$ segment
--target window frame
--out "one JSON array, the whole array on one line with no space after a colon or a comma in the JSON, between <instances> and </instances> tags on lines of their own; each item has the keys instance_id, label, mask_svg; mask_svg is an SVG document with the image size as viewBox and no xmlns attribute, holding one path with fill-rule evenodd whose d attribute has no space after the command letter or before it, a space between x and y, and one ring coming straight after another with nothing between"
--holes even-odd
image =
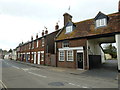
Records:
<instances>
[{"instance_id":1,"label":"window frame","mask_svg":"<svg viewBox=\"0 0 120 90\"><path fill-rule=\"evenodd\" d=\"M59 61L61 62L65 61L65 52L64 50L60 50L59 53ZM64 60L61 59L61 57L64 58ZM62 51L63 54L61 54ZM63 56L61 56L61 55L62 55Z\"/></svg>"},{"instance_id":2,"label":"window frame","mask_svg":"<svg viewBox=\"0 0 120 90\"><path fill-rule=\"evenodd\" d=\"M71 33L73 30L73 26L71 25L69 26L67 26L66 29L66 34L69 33Z\"/></svg>"},{"instance_id":3,"label":"window frame","mask_svg":"<svg viewBox=\"0 0 120 90\"><path fill-rule=\"evenodd\" d=\"M97 19L95 22L96 28L103 27L107 26L107 19L105 18L101 18L103 19Z\"/></svg>"},{"instance_id":4,"label":"window frame","mask_svg":"<svg viewBox=\"0 0 120 90\"><path fill-rule=\"evenodd\" d=\"M45 45L44 46L45 42L43 37L41 40L42 47L46 46Z\"/></svg>"},{"instance_id":5,"label":"window frame","mask_svg":"<svg viewBox=\"0 0 120 90\"><path fill-rule=\"evenodd\" d=\"M41 61L44 61L44 52L41 52Z\"/></svg>"},{"instance_id":6,"label":"window frame","mask_svg":"<svg viewBox=\"0 0 120 90\"><path fill-rule=\"evenodd\" d=\"M29 43L29 49L31 49L31 43Z\"/></svg>"},{"instance_id":7,"label":"window frame","mask_svg":"<svg viewBox=\"0 0 120 90\"><path fill-rule=\"evenodd\" d=\"M62 45L63 48L66 48L70 46L69 42L63 42Z\"/></svg>"},{"instance_id":8,"label":"window frame","mask_svg":"<svg viewBox=\"0 0 120 90\"><path fill-rule=\"evenodd\" d=\"M67 61L72 61L73 63L74 59L74 51L72 50L68 50L67 53L67 57ZM68 60L69 58L69 53L68 52L72 51L70 52L72 52L71 55L72 55L72 59L70 60Z\"/></svg>"}]
</instances>

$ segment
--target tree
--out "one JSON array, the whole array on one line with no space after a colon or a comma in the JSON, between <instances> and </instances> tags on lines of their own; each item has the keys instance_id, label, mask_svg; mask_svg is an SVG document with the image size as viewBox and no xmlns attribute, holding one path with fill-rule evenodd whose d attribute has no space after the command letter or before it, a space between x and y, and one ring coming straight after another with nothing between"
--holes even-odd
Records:
<instances>
[{"instance_id":1,"label":"tree","mask_svg":"<svg viewBox=\"0 0 120 90\"><path fill-rule=\"evenodd\" d=\"M12 49L11 49L7 52L12 53Z\"/></svg>"},{"instance_id":2,"label":"tree","mask_svg":"<svg viewBox=\"0 0 120 90\"><path fill-rule=\"evenodd\" d=\"M104 51L106 54L110 54L112 57L113 58L117 58L117 51L116 47L111 44L109 44L104 47Z\"/></svg>"}]
</instances>

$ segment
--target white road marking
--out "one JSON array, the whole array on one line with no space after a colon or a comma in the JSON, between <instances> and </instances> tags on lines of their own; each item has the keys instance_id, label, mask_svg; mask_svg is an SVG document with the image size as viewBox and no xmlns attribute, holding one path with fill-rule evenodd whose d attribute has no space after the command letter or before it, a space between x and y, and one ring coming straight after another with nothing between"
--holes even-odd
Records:
<instances>
[{"instance_id":1,"label":"white road marking","mask_svg":"<svg viewBox=\"0 0 120 90\"><path fill-rule=\"evenodd\" d=\"M79 87L83 88L87 88L89 87L79 85L72 83L68 83L68 84Z\"/></svg>"},{"instance_id":2,"label":"white road marking","mask_svg":"<svg viewBox=\"0 0 120 90\"><path fill-rule=\"evenodd\" d=\"M41 69L33 68L28 68L31 70L39 70Z\"/></svg>"},{"instance_id":3,"label":"white road marking","mask_svg":"<svg viewBox=\"0 0 120 90\"><path fill-rule=\"evenodd\" d=\"M27 71L30 69L22 68L21 69L26 72Z\"/></svg>"},{"instance_id":4,"label":"white road marking","mask_svg":"<svg viewBox=\"0 0 120 90\"><path fill-rule=\"evenodd\" d=\"M1 85L2 83L3 88L6 88L7 89L6 85L0 80Z\"/></svg>"},{"instance_id":5,"label":"white road marking","mask_svg":"<svg viewBox=\"0 0 120 90\"><path fill-rule=\"evenodd\" d=\"M45 76L38 74L30 72L27 73L29 73L40 77L47 78L47 76Z\"/></svg>"},{"instance_id":6,"label":"white road marking","mask_svg":"<svg viewBox=\"0 0 120 90\"><path fill-rule=\"evenodd\" d=\"M41 69L32 68L26 69L28 68L21 68L22 70L26 72L26 71L35 70L39 70Z\"/></svg>"},{"instance_id":7,"label":"white road marking","mask_svg":"<svg viewBox=\"0 0 120 90\"><path fill-rule=\"evenodd\" d=\"M20 69L19 67L13 66L12 65L13 68Z\"/></svg>"},{"instance_id":8,"label":"white road marking","mask_svg":"<svg viewBox=\"0 0 120 90\"><path fill-rule=\"evenodd\" d=\"M7 63L9 62L4 61L5 64L9 65L14 68L19 69L20 69L20 68L16 66L12 66L14 65Z\"/></svg>"},{"instance_id":9,"label":"white road marking","mask_svg":"<svg viewBox=\"0 0 120 90\"><path fill-rule=\"evenodd\" d=\"M82 86L82 88L87 88L89 87Z\"/></svg>"},{"instance_id":10,"label":"white road marking","mask_svg":"<svg viewBox=\"0 0 120 90\"><path fill-rule=\"evenodd\" d=\"M76 86L74 85L76 84L71 83L68 84Z\"/></svg>"}]
</instances>

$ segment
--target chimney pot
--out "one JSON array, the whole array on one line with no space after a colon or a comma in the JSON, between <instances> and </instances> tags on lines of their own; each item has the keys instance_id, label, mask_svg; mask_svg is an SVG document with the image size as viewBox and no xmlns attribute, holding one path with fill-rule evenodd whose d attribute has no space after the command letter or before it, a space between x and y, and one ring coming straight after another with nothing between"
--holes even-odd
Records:
<instances>
[{"instance_id":1,"label":"chimney pot","mask_svg":"<svg viewBox=\"0 0 120 90\"><path fill-rule=\"evenodd\" d=\"M33 36L31 36L31 41L33 41Z\"/></svg>"},{"instance_id":2,"label":"chimney pot","mask_svg":"<svg viewBox=\"0 0 120 90\"><path fill-rule=\"evenodd\" d=\"M46 27L45 33L47 36L48 32L47 28Z\"/></svg>"},{"instance_id":3,"label":"chimney pot","mask_svg":"<svg viewBox=\"0 0 120 90\"><path fill-rule=\"evenodd\" d=\"M38 39L38 32L36 35L36 39Z\"/></svg>"},{"instance_id":4,"label":"chimney pot","mask_svg":"<svg viewBox=\"0 0 120 90\"><path fill-rule=\"evenodd\" d=\"M56 22L55 30L58 30L59 28L58 22L57 24Z\"/></svg>"},{"instance_id":5,"label":"chimney pot","mask_svg":"<svg viewBox=\"0 0 120 90\"><path fill-rule=\"evenodd\" d=\"M42 36L44 36L44 30L42 30Z\"/></svg>"}]
</instances>

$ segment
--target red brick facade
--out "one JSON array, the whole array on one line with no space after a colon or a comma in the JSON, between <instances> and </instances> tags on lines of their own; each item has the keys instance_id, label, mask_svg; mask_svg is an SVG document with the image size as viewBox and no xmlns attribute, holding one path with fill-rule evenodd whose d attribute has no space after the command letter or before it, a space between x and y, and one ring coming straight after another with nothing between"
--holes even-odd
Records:
<instances>
[{"instance_id":1,"label":"red brick facade","mask_svg":"<svg viewBox=\"0 0 120 90\"><path fill-rule=\"evenodd\" d=\"M54 41L55 43L54 39L56 35L59 31L60 30L56 30L56 31L49 34L45 33L47 34L42 36L43 37L38 38L38 35L37 35L35 40L34 41L32 37L31 40L32 41L23 44L22 42L17 48L17 60L31 63L45 65L51 65L51 62L55 62L53 61L51 61L51 57L55 56L55 54L54 50L55 46ZM57 66L56 65L52 64L53 66Z\"/></svg>"},{"instance_id":2,"label":"red brick facade","mask_svg":"<svg viewBox=\"0 0 120 90\"><path fill-rule=\"evenodd\" d=\"M20 60L26 62L26 54L30 55L28 59L28 62L37 64L48 65L52 66L50 65L61 67L72 68L76 68L80 67L79 63L80 64L82 65L82 69L89 69L88 50L88 43L87 41L92 38L96 38L107 36L116 36L114 35L120 33L120 3L119 6L119 12L107 15L103 14L104 13L99 12L95 18L79 22L75 23L72 22L72 16L67 13L64 14L64 27L60 30L47 34L49 31L42 32L42 37L38 38L38 35L36 39L30 42L23 44L19 45L17 48L17 60ZM101 23L97 23L97 19L98 21L102 18L104 22L102 24L104 23L105 25L98 27ZM78 57L83 58L83 66L82 64L78 62ZM69 45L66 47L63 46L64 42L68 42ZM71 27L68 27L68 33L67 30L67 26L72 26L72 30L73 31L69 32ZM59 27L57 24L55 28L57 30ZM42 46L42 43L44 37L44 46ZM39 57L40 61L39 63L38 59ZM39 54L40 52L40 58L39 56L38 52ZM64 57L64 60L61 60L61 58L63 59ZM38 40L38 44L37 46L37 42ZM34 41L34 45L32 44ZM57 57L54 59L52 58ZM48 35L45 35L43 34L46 34ZM34 47L34 48L31 47L35 46ZM34 56L35 55L37 56Z\"/></svg>"},{"instance_id":3,"label":"red brick facade","mask_svg":"<svg viewBox=\"0 0 120 90\"><path fill-rule=\"evenodd\" d=\"M77 52L82 52L80 51L79 51L77 47L83 47L83 55L84 59L83 64L83 69L89 69L89 53L88 49L89 49L87 44L88 44L87 40L103 37L108 37L112 36L115 37L115 35L120 33L120 12L115 13L107 15L103 14L104 13L99 12L95 18L79 22L75 23L72 20L72 16L67 13L64 14L64 26L58 34L56 38L57 47L56 51L57 50L56 56L57 64L58 67L76 68L78 68L77 57ZM74 60L72 61L67 61L67 56L68 58L69 52L67 55L67 51L68 51L71 50L73 51L73 56ZM64 61L59 61L60 57L63 57L60 50L65 51L64 57L65 57ZM70 42L68 47L63 47L62 43L63 44L66 41ZM68 34L67 27L70 29L70 25L72 27L72 31L68 30L70 31ZM103 23L97 22L100 20L104 20L104 22ZM99 25L103 25L103 26L99 26ZM119 6L120 8L120 3ZM104 23L104 25L102 24Z\"/></svg>"},{"instance_id":4,"label":"red brick facade","mask_svg":"<svg viewBox=\"0 0 120 90\"><path fill-rule=\"evenodd\" d=\"M75 50L73 50L73 52L74 56L73 54L74 61L67 61L67 50L65 50L65 61L59 61L59 51L57 51L57 66L60 67L73 68L78 68L77 63L77 56L76 58L77 54L77 49ZM84 59L86 62L83 63L85 64L84 68L87 68L87 58L86 59L87 55L86 45L87 47L86 42L88 40L84 39L77 39L75 40L70 40L69 43L69 48L80 47L84 47L83 54L84 52ZM57 42L57 49L62 48L62 42Z\"/></svg>"}]
</instances>

